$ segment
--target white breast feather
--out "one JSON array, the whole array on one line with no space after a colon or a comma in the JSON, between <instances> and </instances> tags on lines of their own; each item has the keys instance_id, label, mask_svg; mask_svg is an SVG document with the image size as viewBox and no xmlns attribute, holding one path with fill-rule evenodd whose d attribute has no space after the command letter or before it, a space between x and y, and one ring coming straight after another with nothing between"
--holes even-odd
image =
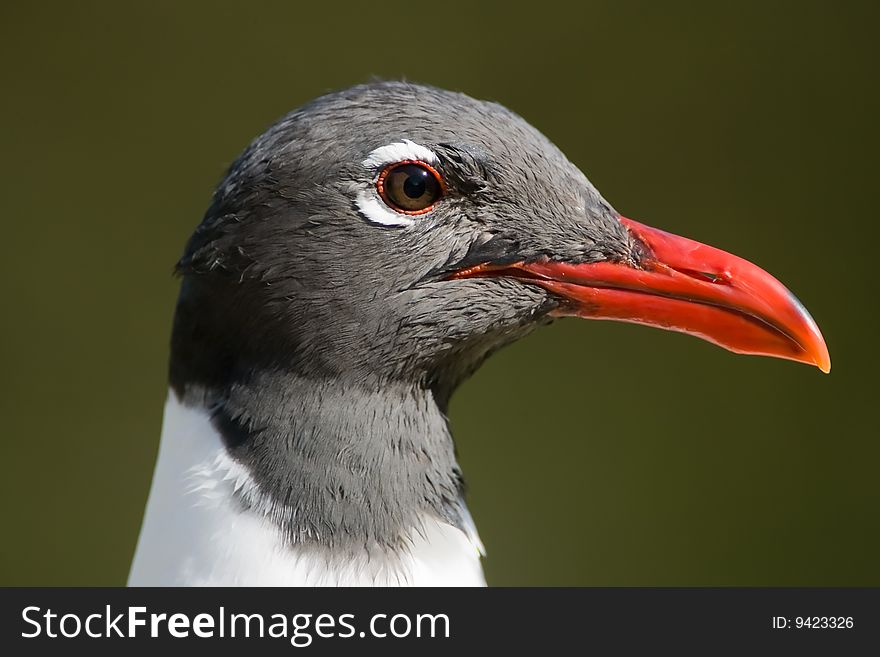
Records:
<instances>
[{"instance_id":1,"label":"white breast feather","mask_svg":"<svg viewBox=\"0 0 880 657\"><path fill-rule=\"evenodd\" d=\"M255 484L246 470L229 456L205 409L185 407L170 390L165 411L159 454L141 532L128 582L130 586L209 586L216 585L287 586L339 585L350 586L486 586L479 559L482 549L475 531L464 532L435 518L423 517L422 527L414 527L407 538L411 546L407 554L389 556L365 555L342 562L286 544L277 529L256 511L243 509L232 494L237 490L248 499L260 499Z\"/></svg>"}]
</instances>

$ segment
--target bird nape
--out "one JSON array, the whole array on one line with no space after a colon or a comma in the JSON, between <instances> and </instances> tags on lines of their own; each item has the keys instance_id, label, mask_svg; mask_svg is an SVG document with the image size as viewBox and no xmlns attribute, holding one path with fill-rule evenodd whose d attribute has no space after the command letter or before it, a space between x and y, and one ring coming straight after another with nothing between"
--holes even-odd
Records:
<instances>
[{"instance_id":1,"label":"bird nape","mask_svg":"<svg viewBox=\"0 0 880 657\"><path fill-rule=\"evenodd\" d=\"M813 319L784 286L757 266L728 253L622 218L568 159L536 129L502 106L434 88L397 82L359 86L320 98L289 114L256 139L230 167L177 267L183 280L172 332L169 391L157 464L129 582L135 585L484 584L480 561L483 549L464 502L463 483L446 417L450 395L491 353L555 317L568 316L635 322L690 333L739 353L775 356L831 369L827 348Z\"/></svg>"}]
</instances>

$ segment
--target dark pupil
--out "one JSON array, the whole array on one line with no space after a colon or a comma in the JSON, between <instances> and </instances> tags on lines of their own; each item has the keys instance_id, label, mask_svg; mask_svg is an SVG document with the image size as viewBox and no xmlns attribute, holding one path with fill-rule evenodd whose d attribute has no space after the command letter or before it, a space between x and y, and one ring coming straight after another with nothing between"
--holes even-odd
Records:
<instances>
[{"instance_id":1,"label":"dark pupil","mask_svg":"<svg viewBox=\"0 0 880 657\"><path fill-rule=\"evenodd\" d=\"M426 193L427 187L427 176L431 175L429 172L422 169L408 172L409 174L403 184L403 191L409 198L414 199L420 198Z\"/></svg>"}]
</instances>

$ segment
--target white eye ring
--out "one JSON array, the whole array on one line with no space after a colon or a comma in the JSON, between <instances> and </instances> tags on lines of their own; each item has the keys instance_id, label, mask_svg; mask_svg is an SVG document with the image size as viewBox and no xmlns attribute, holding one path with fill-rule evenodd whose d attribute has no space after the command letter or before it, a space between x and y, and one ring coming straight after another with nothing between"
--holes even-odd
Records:
<instances>
[{"instance_id":1,"label":"white eye ring","mask_svg":"<svg viewBox=\"0 0 880 657\"><path fill-rule=\"evenodd\" d=\"M415 221L413 217L408 215L396 212L388 207L378 196L372 186L370 190L363 190L359 191L356 197L356 204L360 213L365 219L371 223L384 226L405 227L414 225Z\"/></svg>"},{"instance_id":2,"label":"white eye ring","mask_svg":"<svg viewBox=\"0 0 880 657\"><path fill-rule=\"evenodd\" d=\"M375 149L369 153L367 157L362 163L364 167L376 171L376 174L387 165L406 160L421 161L433 166L438 164L437 155L430 149L408 139L402 141L389 144Z\"/></svg>"},{"instance_id":3,"label":"white eye ring","mask_svg":"<svg viewBox=\"0 0 880 657\"><path fill-rule=\"evenodd\" d=\"M424 162L435 167L440 160L431 149L405 138L404 140L379 147L370 152L361 164L373 173L371 184L360 188L356 196L355 201L359 211L366 220L374 224L392 227L408 227L415 223L414 217L394 211L382 201L376 189L375 184L382 170L388 165L407 160Z\"/></svg>"}]
</instances>

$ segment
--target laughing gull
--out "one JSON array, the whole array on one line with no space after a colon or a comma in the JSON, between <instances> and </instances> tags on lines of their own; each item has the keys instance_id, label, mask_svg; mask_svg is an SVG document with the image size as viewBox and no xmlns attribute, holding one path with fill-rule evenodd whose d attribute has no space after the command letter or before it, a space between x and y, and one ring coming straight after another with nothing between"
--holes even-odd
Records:
<instances>
[{"instance_id":1,"label":"laughing gull","mask_svg":"<svg viewBox=\"0 0 880 657\"><path fill-rule=\"evenodd\" d=\"M831 369L828 351L816 324L795 297L769 274L738 256L622 218L570 161L541 133L505 107L441 89L384 81L324 96L285 116L252 143L229 169L176 268L182 279L171 340L170 383L156 469L130 577L130 585L484 585L481 544L463 498L463 481L446 415L451 394L491 354L553 318L568 316L635 322L696 335L738 353L775 356Z\"/></svg>"}]
</instances>

